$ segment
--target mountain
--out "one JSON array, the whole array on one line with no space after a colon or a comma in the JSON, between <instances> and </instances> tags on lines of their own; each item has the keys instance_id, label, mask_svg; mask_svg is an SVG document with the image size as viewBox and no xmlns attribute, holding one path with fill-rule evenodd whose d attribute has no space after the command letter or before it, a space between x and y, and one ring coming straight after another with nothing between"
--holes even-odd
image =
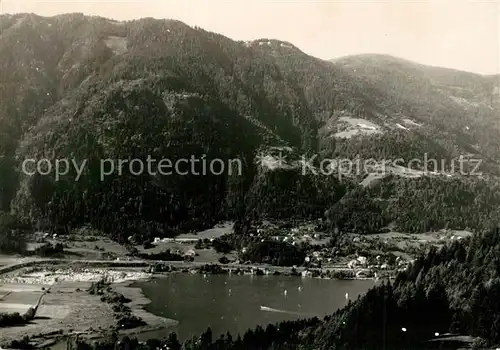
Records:
<instances>
[{"instance_id":1,"label":"mountain","mask_svg":"<svg viewBox=\"0 0 500 350\"><path fill-rule=\"evenodd\" d=\"M290 215L309 218L322 215L363 179L355 175L343 179L311 174L297 174L297 168L274 170L256 163L256 156L274 149L287 149L296 158L318 154L315 166L324 158L353 158L357 155L377 160L422 157L424 153L447 161L437 172L454 170L449 161L460 154L483 159L482 169L489 176L498 172L499 121L498 82L496 78L423 66L387 56L355 56L329 62L309 56L290 43L271 39L262 39L249 42L238 41L172 20L145 19L123 22L75 14L45 17L28 14L0 15L0 210L11 211L23 222L67 230L78 225L90 224L121 239L130 235L165 235L212 225L219 220L244 216L282 218ZM203 170L200 162L185 175L135 174L129 163L135 159L143 162L149 157L153 159L221 159L226 166L221 175L195 175ZM27 176L21 169L25 159L69 160L85 167L81 177L74 167L58 178L56 174ZM117 163L113 172L102 178L101 160L127 161L121 175ZM229 160L240 160L241 175L229 165Z\"/></svg>"},{"instance_id":2,"label":"mountain","mask_svg":"<svg viewBox=\"0 0 500 350\"><path fill-rule=\"evenodd\" d=\"M386 55L358 55L333 60L332 64L343 69L353 75L364 80L365 84L376 87L385 98L375 102L384 106L398 116L399 122L398 127L402 129L415 129L422 133L439 135L440 139L436 140L439 144L456 147L462 152L467 152L484 157L495 159L500 145L497 135L500 129L499 111L500 105L500 76L488 76L442 68L426 66Z\"/></svg>"}]
</instances>

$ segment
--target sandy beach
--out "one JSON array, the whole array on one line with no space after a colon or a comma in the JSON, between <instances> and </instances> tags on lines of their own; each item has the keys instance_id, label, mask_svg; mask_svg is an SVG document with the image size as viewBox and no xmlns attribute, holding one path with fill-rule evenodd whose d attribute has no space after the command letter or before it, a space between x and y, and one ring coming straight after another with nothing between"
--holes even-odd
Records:
<instances>
[{"instance_id":1,"label":"sandy beach","mask_svg":"<svg viewBox=\"0 0 500 350\"><path fill-rule=\"evenodd\" d=\"M68 269L57 269L52 271L29 272L25 273L21 272L17 273L9 274L5 276L0 276L0 283L18 284L43 285L51 285L62 282L96 282L103 279L103 278L110 283L120 283L128 281L141 280L150 278L152 275L144 272L106 269L85 269L77 270L66 268Z\"/></svg>"},{"instance_id":2,"label":"sandy beach","mask_svg":"<svg viewBox=\"0 0 500 350\"><path fill-rule=\"evenodd\" d=\"M0 332L0 345L28 336L36 344L44 344L51 341L56 341L66 336L79 334L84 337L98 338L116 328L117 324L115 313L110 305L102 301L100 295L90 295L87 291L91 284L104 278L110 283L113 290L132 300L127 306L131 309L132 314L144 320L148 326L130 330L119 331L123 333L138 333L171 326L175 321L166 319L147 313L142 307L150 301L144 297L140 288L129 287L135 281L149 279L151 275L138 269L128 268L123 270L117 269L95 268L72 269L65 267L52 267L42 271L31 268L25 268L0 275L0 313L25 312L39 302L35 319L30 323L20 326L2 328Z\"/></svg>"}]
</instances>

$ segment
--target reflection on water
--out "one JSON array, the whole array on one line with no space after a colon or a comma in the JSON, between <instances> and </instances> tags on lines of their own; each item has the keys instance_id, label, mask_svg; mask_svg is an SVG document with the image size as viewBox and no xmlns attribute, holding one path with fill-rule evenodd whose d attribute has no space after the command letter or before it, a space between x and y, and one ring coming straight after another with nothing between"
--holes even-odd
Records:
<instances>
[{"instance_id":1,"label":"reflection on water","mask_svg":"<svg viewBox=\"0 0 500 350\"><path fill-rule=\"evenodd\" d=\"M314 316L323 317L344 306L347 302L346 298L355 299L362 293L366 292L375 283L371 281L343 281L277 276L194 275L188 274L172 274L163 278L138 284L152 303L145 308L149 311L163 317L178 320L179 324L171 329L143 334L138 338L163 337L174 330L182 341L203 332L210 326L215 337L229 330L234 335L245 332L249 328L281 321Z\"/></svg>"}]
</instances>

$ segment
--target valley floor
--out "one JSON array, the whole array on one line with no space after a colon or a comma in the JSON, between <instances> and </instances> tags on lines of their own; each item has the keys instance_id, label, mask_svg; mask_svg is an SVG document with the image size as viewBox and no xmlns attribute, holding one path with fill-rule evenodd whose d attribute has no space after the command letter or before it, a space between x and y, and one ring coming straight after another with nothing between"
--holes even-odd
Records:
<instances>
[{"instance_id":1,"label":"valley floor","mask_svg":"<svg viewBox=\"0 0 500 350\"><path fill-rule=\"evenodd\" d=\"M16 312L23 314L31 307L38 305L36 315L34 320L24 325L2 328L0 335L0 343L2 344L27 337L38 346L55 341L63 336L74 335L79 335L86 338L97 338L101 337L117 327L117 321L110 305L102 301L100 296L89 294L87 290L93 282L100 281L105 275L112 283L112 288L126 298L132 300L127 306L131 308L132 314L144 320L148 326L135 329L132 332L142 332L174 325L174 321L155 316L144 311L142 307L150 301L142 295L141 289L129 287L131 281L147 278L151 275L131 268L126 270L112 269L86 269L78 271L65 269L54 272L49 271L32 273L27 268L7 273L0 278L0 313L12 313Z\"/></svg>"},{"instance_id":2,"label":"valley floor","mask_svg":"<svg viewBox=\"0 0 500 350\"><path fill-rule=\"evenodd\" d=\"M340 257L316 270L320 275L309 275L306 268L279 267L260 264L245 264L241 263L219 264L218 260L222 254L217 253L212 249L198 249L194 262L171 262L135 260L127 256L127 249L104 238L94 239L63 240L65 247L65 257L61 259L26 258L11 256L0 256L0 313L15 313L23 314L31 307L38 305L35 319L26 325L2 328L0 334L0 344L21 339L26 336L39 345L54 342L64 336L78 334L86 338L99 338L118 326L115 315L110 305L102 301L98 295L90 295L87 291L91 284L104 278L111 283L113 290L132 300L127 306L131 308L132 314L144 320L148 326L129 330L125 334L135 333L173 326L177 321L162 318L146 312L142 307L150 302L139 288L130 287L133 281L151 278L156 272L150 267L160 264L169 267L168 271L179 271L197 273L208 264L226 273L230 270L240 273L291 274L292 270L305 277L322 277L331 276L329 272L366 272L364 276L373 276L372 272L378 270L372 266L348 266L354 257ZM356 247L375 255L383 252L373 250L375 246L391 247L391 251L406 260L413 258L411 252L422 246L443 244L447 240L460 239L470 234L467 232L440 232L417 235L393 233L365 236L352 235L352 240ZM174 249L184 252L192 249L197 239L212 235L216 237L228 232L227 228L207 231L210 235L187 235L176 241L160 242L154 247L147 250L137 245L138 251L153 252ZM390 277L397 271L396 269L380 271L380 276Z\"/></svg>"}]
</instances>

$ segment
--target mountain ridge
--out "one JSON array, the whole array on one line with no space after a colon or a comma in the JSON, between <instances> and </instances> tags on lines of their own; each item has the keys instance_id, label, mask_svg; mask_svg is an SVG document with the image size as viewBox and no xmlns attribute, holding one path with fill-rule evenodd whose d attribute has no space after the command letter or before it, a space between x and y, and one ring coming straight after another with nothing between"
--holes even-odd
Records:
<instances>
[{"instance_id":1,"label":"mountain ridge","mask_svg":"<svg viewBox=\"0 0 500 350\"><path fill-rule=\"evenodd\" d=\"M333 63L354 58L375 58L384 59L388 61L398 61L411 64L420 66L423 68L434 68L442 70L446 70L451 73L464 73L477 76L485 77L500 78L500 73L491 73L487 74L481 73L438 65L427 64L416 61L409 59L396 56L390 54L370 52L365 53L345 55L325 60L332 63Z\"/></svg>"},{"instance_id":2,"label":"mountain ridge","mask_svg":"<svg viewBox=\"0 0 500 350\"><path fill-rule=\"evenodd\" d=\"M500 73L481 73L460 69L437 65L423 63L385 53L381 53L369 52L357 54L349 54L328 59L329 58L323 59L311 54L306 53L289 41L276 38L269 38L265 37L248 40L242 39L235 39L222 34L217 34L235 42L248 43L266 41L276 42L290 45L299 50L306 55L328 62L334 62L354 57L371 56L376 56L399 60L425 67L443 69L455 72L459 72L486 77L490 77L496 79L500 78ZM85 17L93 19L103 20L121 25L132 22L152 20L156 21L175 22L180 23L192 28L200 28L196 25L190 25L177 19L171 18L140 17L142 18L124 20L119 20L96 15L87 15L80 12L76 12L46 16L33 13L24 12L12 14L8 13L0 14L0 21L4 16L4 19L10 20L15 17L27 17L31 19L35 18L40 19L52 19L66 17ZM0 29L7 29L3 25Z\"/></svg>"},{"instance_id":3,"label":"mountain ridge","mask_svg":"<svg viewBox=\"0 0 500 350\"><path fill-rule=\"evenodd\" d=\"M500 122L495 119L499 104L481 88L483 79L450 78L448 70L416 68L413 63L394 66L378 60L366 63L366 56L342 59L332 63L308 55L289 43L272 39L261 39L250 42L237 41L175 20L145 19L121 22L78 14L68 14L52 17L29 15L0 16L0 130L4 133L0 142L0 170L4 171L0 185L0 210L11 210L25 222L48 221L53 226L70 227L90 222L106 231L125 232L141 227L150 233L210 225L220 219L245 215L262 215L283 204L280 217L289 210L299 215L319 215L336 202L345 185L312 177L291 175L287 172L264 175L255 164L255 156L263 149L276 146L293 148L297 154L319 154L324 158L332 157L353 159L358 155L379 160L401 157L408 160L426 153L446 160L464 154L485 159L484 171L497 174ZM148 176L116 176L99 184L98 160L145 156L187 158L194 153L227 159L236 157L244 160L246 173L240 177L175 177L159 179ZM24 176L19 167L23 159L48 158L53 161L62 157L89 159L91 167L83 182L73 183L70 174L62 181L55 181L54 176ZM320 193L329 186L337 190L326 200ZM262 201L257 198L268 196L274 186L280 191ZM308 192L312 198L302 202Z\"/></svg>"}]
</instances>

